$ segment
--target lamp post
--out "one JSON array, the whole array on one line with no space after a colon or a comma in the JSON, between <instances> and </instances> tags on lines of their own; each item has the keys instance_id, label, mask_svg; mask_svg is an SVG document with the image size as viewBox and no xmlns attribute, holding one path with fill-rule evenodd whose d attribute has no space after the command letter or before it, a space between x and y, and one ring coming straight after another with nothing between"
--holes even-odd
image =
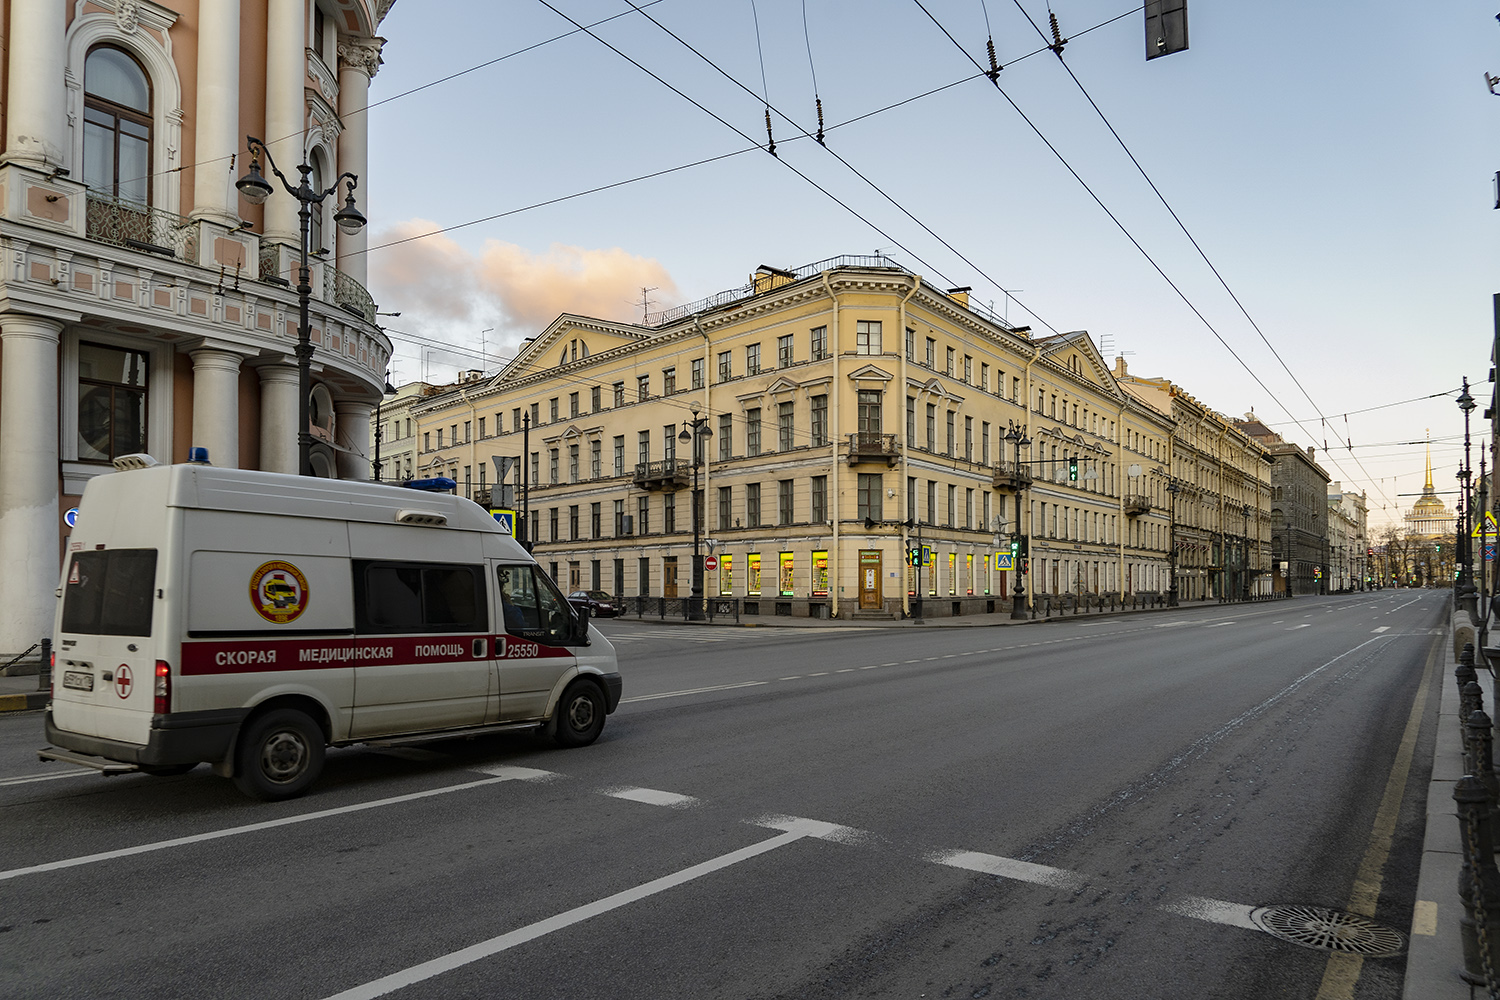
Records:
<instances>
[{"instance_id":1,"label":"lamp post","mask_svg":"<svg viewBox=\"0 0 1500 1000\"><path fill-rule=\"evenodd\" d=\"M1251 508L1249 504L1242 504L1242 530L1241 563L1240 571L1241 579L1240 594L1241 600L1248 600L1250 583L1249 553L1248 518Z\"/></svg>"},{"instance_id":2,"label":"lamp post","mask_svg":"<svg viewBox=\"0 0 1500 1000\"><path fill-rule=\"evenodd\" d=\"M1030 553L1023 549L1022 521L1023 487L1026 480L1021 459L1021 447L1032 444L1020 426L1012 426L1004 437L1014 445L1014 465L1016 478L1015 501L1015 525L1013 535L1016 540L1013 566L1016 582L1013 594L1013 605L1010 617L1014 620L1023 620L1027 618L1026 601L1022 564Z\"/></svg>"},{"instance_id":3,"label":"lamp post","mask_svg":"<svg viewBox=\"0 0 1500 1000\"><path fill-rule=\"evenodd\" d=\"M381 446L383 435L383 421L381 415L381 408L385 397L394 394L397 390L389 381L389 372L383 382L383 394L376 407L375 452L373 465L374 479L378 483L382 478Z\"/></svg>"},{"instance_id":4,"label":"lamp post","mask_svg":"<svg viewBox=\"0 0 1500 1000\"><path fill-rule=\"evenodd\" d=\"M705 440L711 438L713 434L706 417L700 417L698 405L691 404L692 422L684 421L683 429L678 436L679 441L691 444L693 476L692 499L693 545L693 558L690 599L687 618L691 620L700 620L704 617L703 600L703 561L700 553L702 497L699 485L699 471L703 463L703 449Z\"/></svg>"},{"instance_id":5,"label":"lamp post","mask_svg":"<svg viewBox=\"0 0 1500 1000\"><path fill-rule=\"evenodd\" d=\"M275 191L260 171L259 156L264 155L268 166L287 192L299 201L299 278L297 288L299 311L298 339L295 351L298 363L298 463L300 476L312 476L309 410L312 348L309 309L311 292L308 260L311 218L313 205L321 206L325 198L336 193L346 178L348 182L346 202L333 217L339 229L347 234L356 233L366 225L366 220L356 207L354 197L359 177L349 172L341 173L327 190L314 190L308 182L314 168L306 162L299 165L300 181L294 186L276 166L269 151L260 139L246 136L252 159L247 174L236 182L236 188L251 204L262 205Z\"/></svg>"},{"instance_id":6,"label":"lamp post","mask_svg":"<svg viewBox=\"0 0 1500 1000\"><path fill-rule=\"evenodd\" d=\"M1473 615L1477 614L1476 589L1472 581L1472 547L1469 532L1471 474L1470 455L1470 415L1477 405L1469 390L1468 379L1464 377L1462 383L1462 391L1456 402L1464 415L1464 438L1465 460L1459 475L1462 481L1464 508L1455 556L1461 560L1457 579L1457 596L1459 603Z\"/></svg>"},{"instance_id":7,"label":"lamp post","mask_svg":"<svg viewBox=\"0 0 1500 1000\"><path fill-rule=\"evenodd\" d=\"M1169 576L1168 607L1178 607L1178 593L1176 573L1175 512L1177 497L1182 488L1175 482L1169 482L1167 490L1170 495L1169 508Z\"/></svg>"}]
</instances>

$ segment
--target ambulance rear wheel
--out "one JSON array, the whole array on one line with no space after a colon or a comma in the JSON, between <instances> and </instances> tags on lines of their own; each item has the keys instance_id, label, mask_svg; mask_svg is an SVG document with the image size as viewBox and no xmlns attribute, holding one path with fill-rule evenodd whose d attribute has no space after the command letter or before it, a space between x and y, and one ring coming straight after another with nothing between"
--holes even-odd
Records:
<instances>
[{"instance_id":1,"label":"ambulance rear wheel","mask_svg":"<svg viewBox=\"0 0 1500 1000\"><path fill-rule=\"evenodd\" d=\"M236 750L235 781L242 793L268 802L302 795L320 774L324 759L324 736L319 726L304 713L290 709L278 709L254 719L243 733Z\"/></svg>"},{"instance_id":2,"label":"ambulance rear wheel","mask_svg":"<svg viewBox=\"0 0 1500 1000\"><path fill-rule=\"evenodd\" d=\"M605 699L598 685L586 680L577 680L566 689L559 703L557 710L555 739L558 744L565 747L580 747L590 744L596 740L602 731L606 714Z\"/></svg>"}]
</instances>

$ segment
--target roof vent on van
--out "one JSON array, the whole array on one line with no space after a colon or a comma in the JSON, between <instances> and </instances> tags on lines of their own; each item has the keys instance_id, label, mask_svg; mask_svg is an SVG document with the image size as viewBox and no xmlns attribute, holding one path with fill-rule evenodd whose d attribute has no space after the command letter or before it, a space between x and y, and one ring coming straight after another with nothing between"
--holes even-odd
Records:
<instances>
[{"instance_id":1,"label":"roof vent on van","mask_svg":"<svg viewBox=\"0 0 1500 1000\"><path fill-rule=\"evenodd\" d=\"M396 519L398 523L431 526L443 526L447 524L447 515L440 513L407 509L397 510Z\"/></svg>"},{"instance_id":2,"label":"roof vent on van","mask_svg":"<svg viewBox=\"0 0 1500 1000\"><path fill-rule=\"evenodd\" d=\"M128 471L156 467L159 463L146 453L133 453L117 457L113 461L113 466L118 471Z\"/></svg>"}]
</instances>

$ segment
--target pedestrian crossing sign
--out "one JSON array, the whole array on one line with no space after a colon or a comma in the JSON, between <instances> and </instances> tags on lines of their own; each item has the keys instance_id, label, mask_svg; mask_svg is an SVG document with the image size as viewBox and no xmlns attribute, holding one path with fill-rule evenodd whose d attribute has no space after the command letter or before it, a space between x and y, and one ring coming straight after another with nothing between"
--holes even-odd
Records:
<instances>
[{"instance_id":1,"label":"pedestrian crossing sign","mask_svg":"<svg viewBox=\"0 0 1500 1000\"><path fill-rule=\"evenodd\" d=\"M510 534L514 537L515 530L515 526L514 522L515 514L514 510L492 509L490 512L503 532Z\"/></svg>"},{"instance_id":2,"label":"pedestrian crossing sign","mask_svg":"<svg viewBox=\"0 0 1500 1000\"><path fill-rule=\"evenodd\" d=\"M1009 553L997 553L996 558L996 570L1012 570L1014 567L1014 556Z\"/></svg>"},{"instance_id":3,"label":"pedestrian crossing sign","mask_svg":"<svg viewBox=\"0 0 1500 1000\"><path fill-rule=\"evenodd\" d=\"M1472 537L1479 538L1486 536L1493 538L1500 534L1500 526L1497 522L1492 512L1486 510L1483 520L1474 527L1471 533Z\"/></svg>"}]
</instances>

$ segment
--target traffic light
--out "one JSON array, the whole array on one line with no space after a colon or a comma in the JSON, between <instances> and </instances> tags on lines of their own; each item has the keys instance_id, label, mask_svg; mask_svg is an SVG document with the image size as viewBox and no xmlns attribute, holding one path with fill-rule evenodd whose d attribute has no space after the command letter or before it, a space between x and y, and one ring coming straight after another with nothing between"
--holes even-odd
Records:
<instances>
[{"instance_id":1,"label":"traffic light","mask_svg":"<svg viewBox=\"0 0 1500 1000\"><path fill-rule=\"evenodd\" d=\"M1069 482L1075 482L1078 480L1078 458L1075 456L1069 458Z\"/></svg>"},{"instance_id":2,"label":"traffic light","mask_svg":"<svg viewBox=\"0 0 1500 1000\"><path fill-rule=\"evenodd\" d=\"M921 565L921 552L920 548L912 547L908 553L908 560L910 565L916 567Z\"/></svg>"},{"instance_id":3,"label":"traffic light","mask_svg":"<svg viewBox=\"0 0 1500 1000\"><path fill-rule=\"evenodd\" d=\"M1020 543L1019 539L1012 539L1010 543L1010 553L1013 558L1019 555L1020 551Z\"/></svg>"},{"instance_id":4,"label":"traffic light","mask_svg":"<svg viewBox=\"0 0 1500 1000\"><path fill-rule=\"evenodd\" d=\"M1435 552L1439 554L1441 553L1442 547L1441 543L1435 543Z\"/></svg>"}]
</instances>

